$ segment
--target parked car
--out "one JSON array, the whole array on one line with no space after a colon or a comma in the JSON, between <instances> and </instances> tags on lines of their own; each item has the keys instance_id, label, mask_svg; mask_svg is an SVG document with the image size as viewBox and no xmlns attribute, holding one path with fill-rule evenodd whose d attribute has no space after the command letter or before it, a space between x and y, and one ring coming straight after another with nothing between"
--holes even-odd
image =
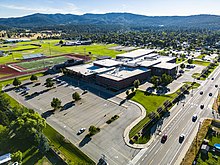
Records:
<instances>
[{"instance_id":1,"label":"parked car","mask_svg":"<svg viewBox=\"0 0 220 165\"><path fill-rule=\"evenodd\" d=\"M211 80L214 80L214 77L212 77Z\"/></svg>"},{"instance_id":2,"label":"parked car","mask_svg":"<svg viewBox=\"0 0 220 165\"><path fill-rule=\"evenodd\" d=\"M212 93L209 93L209 96L212 96Z\"/></svg>"},{"instance_id":3,"label":"parked car","mask_svg":"<svg viewBox=\"0 0 220 165\"><path fill-rule=\"evenodd\" d=\"M21 92L23 90L21 88L17 88L16 87L15 92Z\"/></svg>"},{"instance_id":4,"label":"parked car","mask_svg":"<svg viewBox=\"0 0 220 165\"><path fill-rule=\"evenodd\" d=\"M218 88L218 85L215 85L216 88Z\"/></svg>"},{"instance_id":5,"label":"parked car","mask_svg":"<svg viewBox=\"0 0 220 165\"><path fill-rule=\"evenodd\" d=\"M83 133L86 129L87 128L81 128L78 132L77 134L79 135Z\"/></svg>"},{"instance_id":6,"label":"parked car","mask_svg":"<svg viewBox=\"0 0 220 165\"><path fill-rule=\"evenodd\" d=\"M82 95L88 93L87 89L86 91L85 89L82 93Z\"/></svg>"},{"instance_id":7,"label":"parked car","mask_svg":"<svg viewBox=\"0 0 220 165\"><path fill-rule=\"evenodd\" d=\"M200 95L204 94L203 93L203 91L200 91Z\"/></svg>"}]
</instances>

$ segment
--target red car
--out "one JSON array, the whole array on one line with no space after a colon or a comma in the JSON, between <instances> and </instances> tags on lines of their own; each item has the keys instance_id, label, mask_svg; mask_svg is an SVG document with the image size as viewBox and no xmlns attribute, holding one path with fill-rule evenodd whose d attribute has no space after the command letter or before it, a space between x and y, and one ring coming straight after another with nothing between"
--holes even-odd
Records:
<instances>
[{"instance_id":1,"label":"red car","mask_svg":"<svg viewBox=\"0 0 220 165\"><path fill-rule=\"evenodd\" d=\"M166 141L168 136L166 135L168 134L163 134L161 141L163 143Z\"/></svg>"}]
</instances>

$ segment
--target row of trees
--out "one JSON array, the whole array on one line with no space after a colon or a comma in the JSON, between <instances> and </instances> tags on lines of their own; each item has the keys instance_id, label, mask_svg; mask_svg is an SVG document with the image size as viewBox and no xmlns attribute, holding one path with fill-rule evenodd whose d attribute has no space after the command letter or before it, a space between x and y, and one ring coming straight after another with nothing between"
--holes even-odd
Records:
<instances>
[{"instance_id":1,"label":"row of trees","mask_svg":"<svg viewBox=\"0 0 220 165\"><path fill-rule=\"evenodd\" d=\"M165 86L172 82L173 80L172 76L165 74L164 73L161 77L159 76L152 76L150 80L150 81L154 86L156 88L161 85L164 85Z\"/></svg>"},{"instance_id":2,"label":"row of trees","mask_svg":"<svg viewBox=\"0 0 220 165\"><path fill-rule=\"evenodd\" d=\"M11 140L22 141L26 141L32 144L32 143L43 153L47 152L49 149L49 143L45 136L43 134L43 130L46 126L46 121L37 113L30 109L21 106L11 107L11 104L9 99L2 93L0 93L0 124L4 126L6 126L5 127L4 131L0 133L0 144L2 148L7 148L9 149L8 145L9 145ZM19 151L12 155L13 160L15 161L19 161L20 162L22 157L22 153Z\"/></svg>"},{"instance_id":3,"label":"row of trees","mask_svg":"<svg viewBox=\"0 0 220 165\"><path fill-rule=\"evenodd\" d=\"M51 101L51 106L54 110L58 110L63 107L61 105L62 103L62 101L61 100L57 98L53 98L52 103ZM77 101L81 99L81 98L78 92L74 92L72 95L72 97L73 101Z\"/></svg>"}]
</instances>

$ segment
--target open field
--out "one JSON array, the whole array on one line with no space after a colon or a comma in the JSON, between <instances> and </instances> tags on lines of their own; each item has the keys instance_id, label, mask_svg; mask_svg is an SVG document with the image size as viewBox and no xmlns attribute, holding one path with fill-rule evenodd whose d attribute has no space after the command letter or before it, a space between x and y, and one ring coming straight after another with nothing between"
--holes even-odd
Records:
<instances>
[{"instance_id":1,"label":"open field","mask_svg":"<svg viewBox=\"0 0 220 165\"><path fill-rule=\"evenodd\" d=\"M6 44L8 45L4 45L4 47L0 47L0 50L3 51L8 51L12 52L19 51L23 51L28 50L40 48L37 46L26 44L20 45L22 44L18 45L20 44Z\"/></svg>"},{"instance_id":2,"label":"open field","mask_svg":"<svg viewBox=\"0 0 220 165\"><path fill-rule=\"evenodd\" d=\"M11 53L13 54L4 57L0 57L0 64L4 64L10 62L14 62L19 61L15 59L21 59L23 55L36 54L40 53L45 55L48 56L60 55L62 54L75 53L83 55L89 55L89 52L91 52L91 57L94 58L98 56L109 56L114 57L118 54L122 53L125 51L120 51L110 50L109 48L113 46L116 46L116 44L110 44L106 45L102 44L96 44L81 46L62 46L64 47L59 46L55 46L55 44L59 43L59 40L45 40L41 41L35 40L37 41L25 42L20 42L15 45L20 49L21 46L25 44L25 45L32 44L39 44L42 46L40 47L36 47L36 49L20 51L15 51ZM5 44L0 45L0 46L4 46Z\"/></svg>"}]
</instances>

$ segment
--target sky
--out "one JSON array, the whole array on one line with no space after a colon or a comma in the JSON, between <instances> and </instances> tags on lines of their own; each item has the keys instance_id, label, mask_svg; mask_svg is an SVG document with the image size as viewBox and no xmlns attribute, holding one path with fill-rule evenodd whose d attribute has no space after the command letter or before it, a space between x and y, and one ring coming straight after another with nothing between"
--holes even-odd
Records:
<instances>
[{"instance_id":1,"label":"sky","mask_svg":"<svg viewBox=\"0 0 220 165\"><path fill-rule=\"evenodd\" d=\"M74 14L81 15L87 13L91 13L100 14L114 12L125 12L129 13L140 14L150 16L183 16L201 14L209 14L220 15L220 0L0 0L0 18L19 17L36 13L54 14L57 13L70 14Z\"/></svg>"}]
</instances>

